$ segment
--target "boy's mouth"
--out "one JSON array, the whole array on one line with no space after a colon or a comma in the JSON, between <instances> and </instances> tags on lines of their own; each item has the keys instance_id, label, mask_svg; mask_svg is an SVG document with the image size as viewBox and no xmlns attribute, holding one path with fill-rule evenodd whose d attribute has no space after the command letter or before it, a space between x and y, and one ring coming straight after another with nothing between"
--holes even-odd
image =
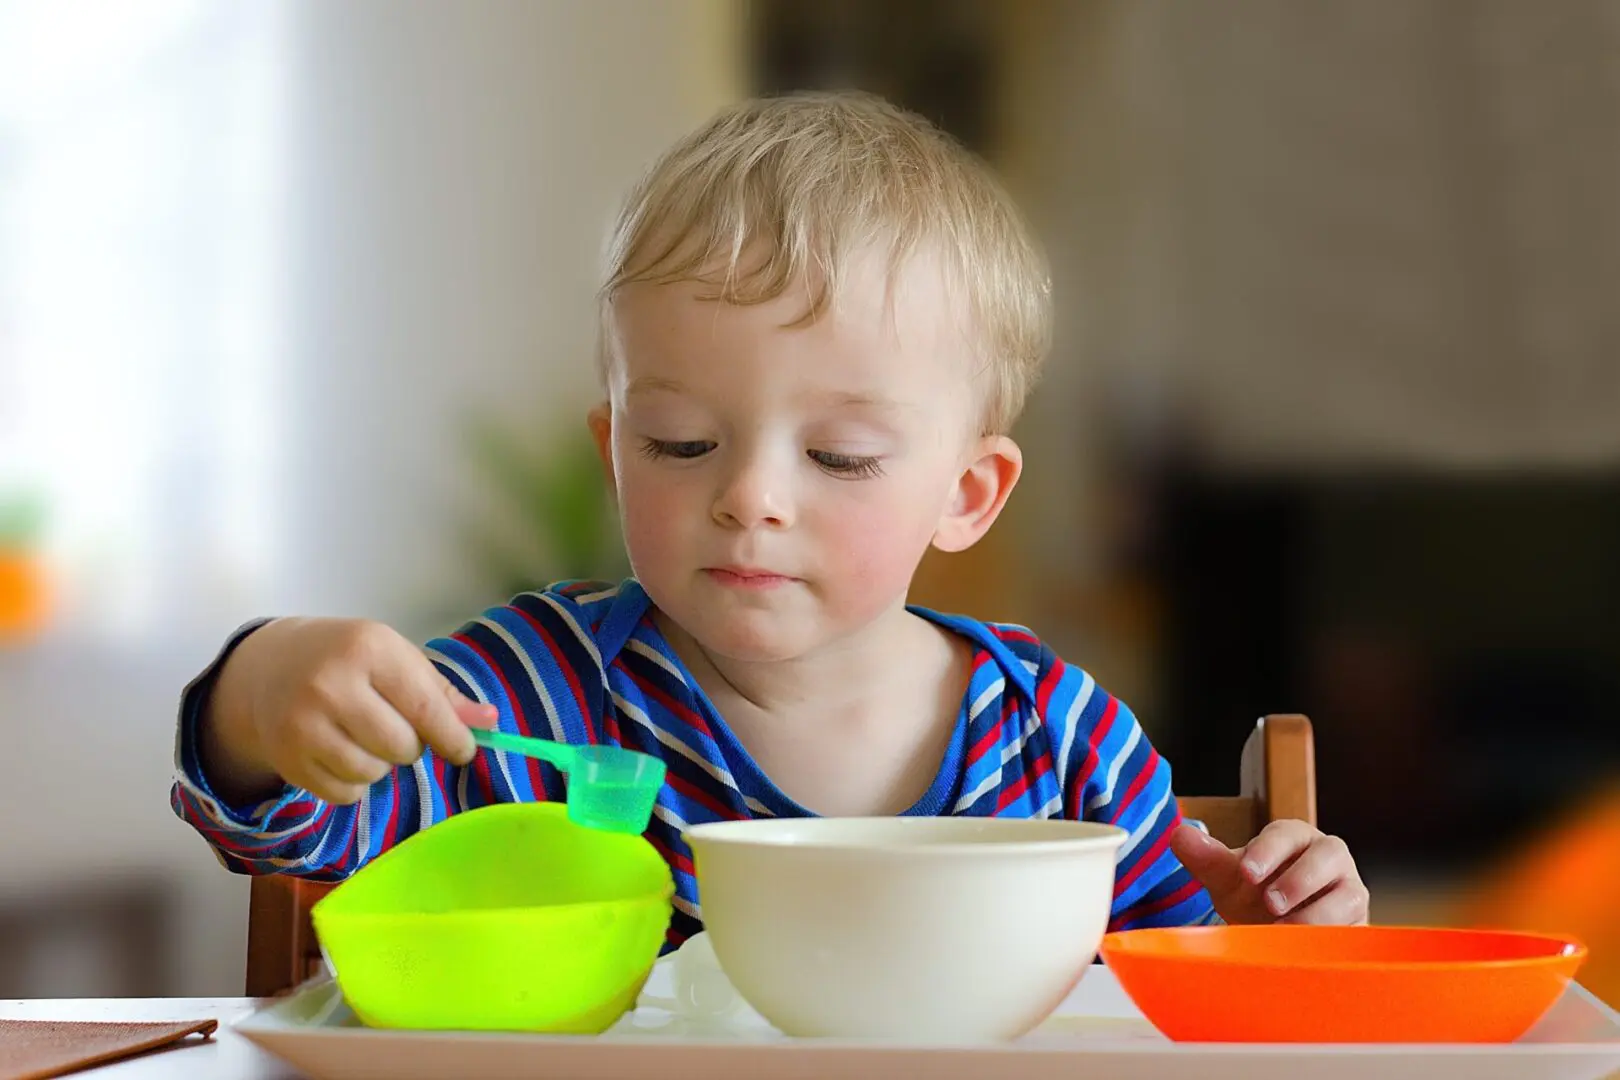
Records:
<instances>
[{"instance_id":1,"label":"boy's mouth","mask_svg":"<svg viewBox=\"0 0 1620 1080\"><path fill-rule=\"evenodd\" d=\"M789 576L757 568L733 566L706 568L703 572L718 584L732 588L760 590L779 587L797 580Z\"/></svg>"}]
</instances>

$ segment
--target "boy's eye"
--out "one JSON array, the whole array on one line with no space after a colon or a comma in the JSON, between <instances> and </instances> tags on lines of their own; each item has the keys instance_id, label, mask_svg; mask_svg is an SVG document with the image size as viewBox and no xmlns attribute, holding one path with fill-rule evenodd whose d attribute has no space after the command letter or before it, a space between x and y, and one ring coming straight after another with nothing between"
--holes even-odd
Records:
<instances>
[{"instance_id":1,"label":"boy's eye","mask_svg":"<svg viewBox=\"0 0 1620 1080\"><path fill-rule=\"evenodd\" d=\"M876 457L843 455L827 451L809 450L807 455L827 472L847 478L868 478L882 475L881 460Z\"/></svg>"},{"instance_id":2,"label":"boy's eye","mask_svg":"<svg viewBox=\"0 0 1620 1080\"><path fill-rule=\"evenodd\" d=\"M711 441L670 441L648 438L643 440L642 453L649 458L658 458L667 457L686 460L698 458L706 454L715 448L716 444Z\"/></svg>"}]
</instances>

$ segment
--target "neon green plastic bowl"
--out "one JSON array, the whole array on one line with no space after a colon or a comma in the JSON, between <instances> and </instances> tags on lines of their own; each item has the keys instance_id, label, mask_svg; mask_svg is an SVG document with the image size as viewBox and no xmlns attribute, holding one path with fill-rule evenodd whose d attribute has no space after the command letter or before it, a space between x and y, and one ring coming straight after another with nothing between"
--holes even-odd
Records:
<instances>
[{"instance_id":1,"label":"neon green plastic bowl","mask_svg":"<svg viewBox=\"0 0 1620 1080\"><path fill-rule=\"evenodd\" d=\"M633 1005L665 939L674 887L669 869L657 851L642 837L593 829L569 821L562 804L498 804L454 815L379 856L314 905L311 914L318 940L346 1001L361 1021L371 1027L443 1030L484 1030L592 1034L606 1030Z\"/></svg>"}]
</instances>

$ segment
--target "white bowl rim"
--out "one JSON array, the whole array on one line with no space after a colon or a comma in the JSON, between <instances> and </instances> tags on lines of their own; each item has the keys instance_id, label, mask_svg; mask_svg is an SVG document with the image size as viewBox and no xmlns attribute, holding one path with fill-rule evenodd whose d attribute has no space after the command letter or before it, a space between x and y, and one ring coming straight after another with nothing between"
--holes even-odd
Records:
<instances>
[{"instance_id":1,"label":"white bowl rim","mask_svg":"<svg viewBox=\"0 0 1620 1080\"><path fill-rule=\"evenodd\" d=\"M760 818L711 822L688 826L684 833L690 844L774 850L790 849L847 854L874 853L897 855L997 858L1010 855L1065 854L1117 850L1129 836L1120 826L1097 822L1051 819L950 816ZM929 832L958 833L963 839L929 839ZM1006 839L981 834L1007 832Z\"/></svg>"}]
</instances>

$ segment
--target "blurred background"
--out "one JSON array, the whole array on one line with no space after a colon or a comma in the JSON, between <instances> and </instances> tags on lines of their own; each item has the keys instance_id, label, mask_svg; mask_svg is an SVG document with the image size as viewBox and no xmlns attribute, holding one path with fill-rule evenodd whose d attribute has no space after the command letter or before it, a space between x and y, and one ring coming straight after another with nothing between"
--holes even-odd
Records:
<instances>
[{"instance_id":1,"label":"blurred background","mask_svg":"<svg viewBox=\"0 0 1620 1080\"><path fill-rule=\"evenodd\" d=\"M1620 2L1246 0L1219 6L1151 0L460 0L0 0L0 996L240 993L247 891L167 809L174 715L180 688L247 617L285 611L373 616L425 638L528 585L624 568L586 441L598 257L617 201L664 144L737 96L803 87L864 86L934 118L997 166L1053 256L1060 331L1049 373L1019 430L1029 469L1004 523L973 552L926 562L918 602L1031 625L1135 708L1187 793L1235 793L1239 748L1259 714L1304 711L1316 724L1321 822L1357 852L1381 921L1509 922L1582 932L1594 947L1588 984L1620 996L1620 235Z\"/></svg>"}]
</instances>

